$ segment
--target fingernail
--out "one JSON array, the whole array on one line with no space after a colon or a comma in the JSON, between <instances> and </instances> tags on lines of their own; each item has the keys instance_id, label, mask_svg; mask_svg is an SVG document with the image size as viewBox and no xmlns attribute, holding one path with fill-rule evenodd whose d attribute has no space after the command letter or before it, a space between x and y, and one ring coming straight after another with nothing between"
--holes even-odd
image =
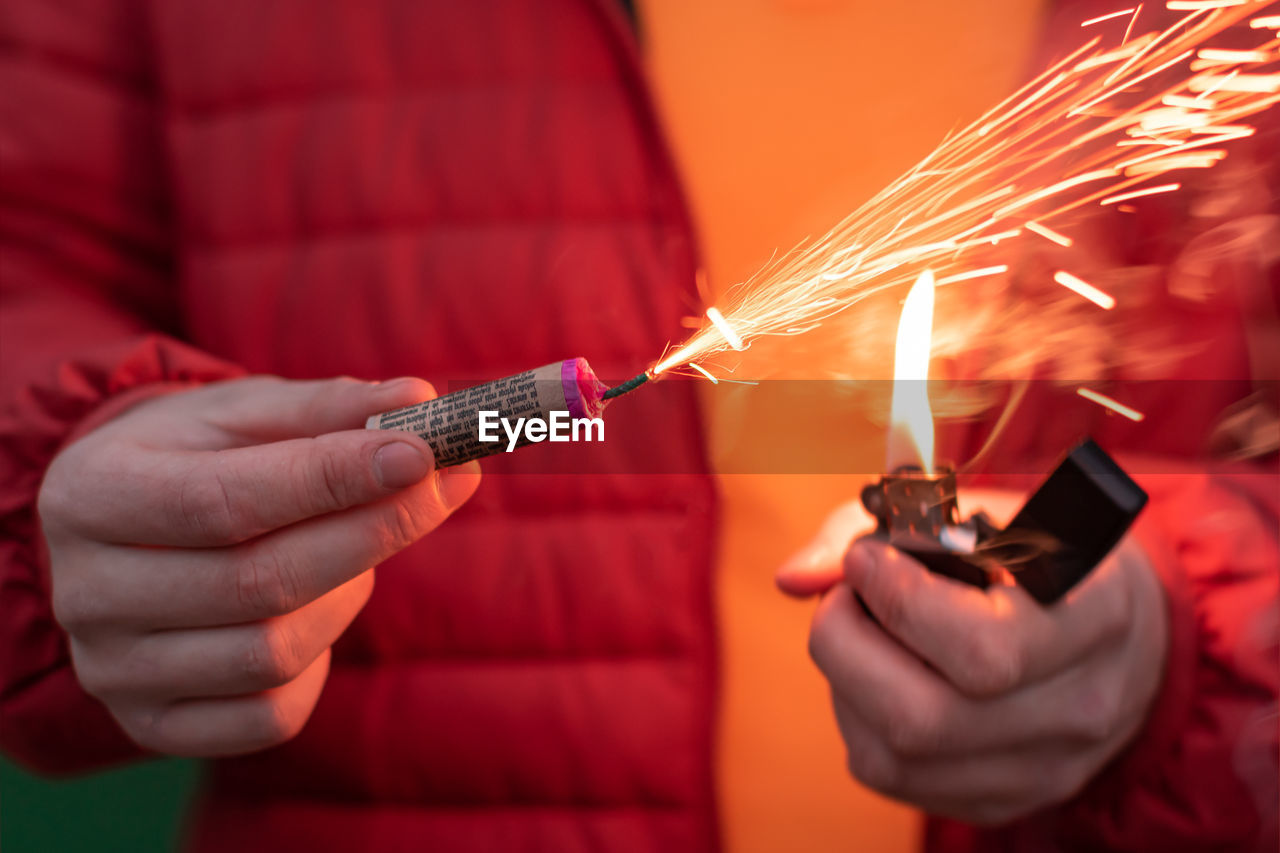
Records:
<instances>
[{"instance_id":1,"label":"fingernail","mask_svg":"<svg viewBox=\"0 0 1280 853\"><path fill-rule=\"evenodd\" d=\"M784 571L811 571L830 561L830 556L826 548L822 546L813 546L805 549L791 557L784 565Z\"/></svg>"},{"instance_id":2,"label":"fingernail","mask_svg":"<svg viewBox=\"0 0 1280 853\"><path fill-rule=\"evenodd\" d=\"M403 441L396 441L384 445L376 451L373 459L375 475L383 486L388 489L402 489L420 481L428 475L433 467L433 459L416 446Z\"/></svg>"},{"instance_id":3,"label":"fingernail","mask_svg":"<svg viewBox=\"0 0 1280 853\"><path fill-rule=\"evenodd\" d=\"M416 377L400 377L378 383L374 386L374 390L377 394L387 397L403 397L415 400L427 400L435 398L437 394L432 384Z\"/></svg>"}]
</instances>

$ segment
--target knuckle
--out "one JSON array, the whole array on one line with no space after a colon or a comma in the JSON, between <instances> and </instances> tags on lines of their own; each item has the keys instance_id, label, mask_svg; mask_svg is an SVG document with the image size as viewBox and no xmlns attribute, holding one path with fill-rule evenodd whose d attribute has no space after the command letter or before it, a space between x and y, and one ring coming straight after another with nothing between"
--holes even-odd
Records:
<instances>
[{"instance_id":1,"label":"knuckle","mask_svg":"<svg viewBox=\"0 0 1280 853\"><path fill-rule=\"evenodd\" d=\"M312 452L298 458L295 463L298 467L295 478L302 492L300 503L311 515L330 512L355 504L351 477L338 453L324 448L317 442L311 442Z\"/></svg>"},{"instance_id":2,"label":"knuckle","mask_svg":"<svg viewBox=\"0 0 1280 853\"><path fill-rule=\"evenodd\" d=\"M903 586L890 582L890 578L887 574L884 579L873 592L875 603L874 611L876 616L890 633L900 636L910 633L912 620L911 603Z\"/></svg>"},{"instance_id":3,"label":"knuckle","mask_svg":"<svg viewBox=\"0 0 1280 853\"><path fill-rule=\"evenodd\" d=\"M1099 742L1107 740L1118 730L1120 718L1120 698L1119 691L1110 685L1102 683L1092 683L1085 686L1077 695L1075 717L1077 733L1088 741Z\"/></svg>"},{"instance_id":4,"label":"knuckle","mask_svg":"<svg viewBox=\"0 0 1280 853\"><path fill-rule=\"evenodd\" d=\"M304 603L298 572L291 562L279 548L258 546L246 549L237 562L235 573L236 595L241 606L250 613L265 616L278 616L294 611Z\"/></svg>"},{"instance_id":5,"label":"knuckle","mask_svg":"<svg viewBox=\"0 0 1280 853\"><path fill-rule=\"evenodd\" d=\"M1129 583L1114 583L1112 593L1104 597L1098 609L1098 616L1102 636L1106 639L1114 639L1125 636L1132 627L1134 606L1132 589Z\"/></svg>"},{"instance_id":6,"label":"knuckle","mask_svg":"<svg viewBox=\"0 0 1280 853\"><path fill-rule=\"evenodd\" d=\"M978 802L967 811L965 818L968 822L985 827L997 827L1007 824L1031 811L1033 806L1019 801L997 800Z\"/></svg>"},{"instance_id":7,"label":"knuckle","mask_svg":"<svg viewBox=\"0 0 1280 853\"><path fill-rule=\"evenodd\" d=\"M71 476L64 476L63 471L68 464L66 451L52 462L40 487L37 497L37 511L44 524L59 523L75 514L75 499L72 484L76 479Z\"/></svg>"},{"instance_id":8,"label":"knuckle","mask_svg":"<svg viewBox=\"0 0 1280 853\"><path fill-rule=\"evenodd\" d=\"M1038 783L1028 787L1029 806L1034 809L1047 806L1067 800L1078 788L1078 781L1074 772L1058 763L1045 767Z\"/></svg>"},{"instance_id":9,"label":"knuckle","mask_svg":"<svg viewBox=\"0 0 1280 853\"><path fill-rule=\"evenodd\" d=\"M73 669L77 680L86 693L106 703L121 692L121 685L118 678L105 667L95 661L88 660L81 654L75 654L72 661Z\"/></svg>"},{"instance_id":10,"label":"knuckle","mask_svg":"<svg viewBox=\"0 0 1280 853\"><path fill-rule=\"evenodd\" d=\"M884 794L890 794L899 783L901 776L901 767L898 761L886 751L875 746L858 742L850 742L847 746L847 766L851 775L862 784L871 789Z\"/></svg>"},{"instance_id":11,"label":"knuckle","mask_svg":"<svg viewBox=\"0 0 1280 853\"><path fill-rule=\"evenodd\" d=\"M266 622L255 628L244 652L243 669L249 678L264 689L285 684L297 677L304 667L294 632L278 622Z\"/></svg>"},{"instance_id":12,"label":"knuckle","mask_svg":"<svg viewBox=\"0 0 1280 853\"><path fill-rule=\"evenodd\" d=\"M100 599L91 593L83 582L73 578L55 576L50 599L53 612L56 621L68 635L75 636L83 634L98 623L100 615L94 603Z\"/></svg>"},{"instance_id":13,"label":"knuckle","mask_svg":"<svg viewBox=\"0 0 1280 853\"><path fill-rule=\"evenodd\" d=\"M251 725L259 741L264 747L278 745L295 737L301 730L307 719L307 715L296 713L289 703L278 697L266 697L256 706Z\"/></svg>"},{"instance_id":14,"label":"knuckle","mask_svg":"<svg viewBox=\"0 0 1280 853\"><path fill-rule=\"evenodd\" d=\"M181 521L187 529L192 531L204 540L219 543L230 543L242 540L257 531L242 531L224 472L215 468L208 476L191 476L182 478L177 497L177 510Z\"/></svg>"},{"instance_id":15,"label":"knuckle","mask_svg":"<svg viewBox=\"0 0 1280 853\"><path fill-rule=\"evenodd\" d=\"M867 591L867 605L888 632L905 638L914 633L915 615L910 595L904 584L898 583L893 573L878 573Z\"/></svg>"},{"instance_id":16,"label":"knuckle","mask_svg":"<svg viewBox=\"0 0 1280 853\"><path fill-rule=\"evenodd\" d=\"M917 757L932 755L936 752L941 742L943 726L941 716L938 712L928 707L924 702L892 710L885 721L885 738L894 755Z\"/></svg>"},{"instance_id":17,"label":"knuckle","mask_svg":"<svg viewBox=\"0 0 1280 853\"><path fill-rule=\"evenodd\" d=\"M370 387L366 384L346 375L327 379L313 380L292 383L306 393L298 405L300 417L306 422L324 422L331 419L329 416L337 400L350 399L353 392L358 392L361 386ZM283 383L290 380L277 380Z\"/></svg>"},{"instance_id":18,"label":"knuckle","mask_svg":"<svg viewBox=\"0 0 1280 853\"><path fill-rule=\"evenodd\" d=\"M375 570L369 569L348 582L350 588L354 590L359 602L359 607L363 608L367 604L371 597L375 587Z\"/></svg>"},{"instance_id":19,"label":"knuckle","mask_svg":"<svg viewBox=\"0 0 1280 853\"><path fill-rule=\"evenodd\" d=\"M393 501L389 507L389 512L383 514L383 538L394 550L399 550L416 541L422 535L418 518L411 508L401 501ZM434 511L429 514L433 517L440 517Z\"/></svg>"},{"instance_id":20,"label":"knuckle","mask_svg":"<svg viewBox=\"0 0 1280 853\"><path fill-rule=\"evenodd\" d=\"M970 633L964 650L963 663L957 675L958 687L968 694L980 697L991 697L1007 692L1018 685L1025 674L1026 666L1024 650L1013 635L997 623L983 627Z\"/></svg>"},{"instance_id":21,"label":"knuckle","mask_svg":"<svg viewBox=\"0 0 1280 853\"><path fill-rule=\"evenodd\" d=\"M835 645L833 622L827 615L825 610L820 610L814 618L810 628L808 640L808 653L811 659L821 672L829 674L828 662L831 655L831 650Z\"/></svg>"},{"instance_id":22,"label":"knuckle","mask_svg":"<svg viewBox=\"0 0 1280 853\"><path fill-rule=\"evenodd\" d=\"M1064 766L1059 773L1051 774L1051 783L1037 807L1061 803L1073 798L1085 787L1090 780L1092 775L1087 767L1079 764L1075 766Z\"/></svg>"},{"instance_id":23,"label":"knuckle","mask_svg":"<svg viewBox=\"0 0 1280 853\"><path fill-rule=\"evenodd\" d=\"M71 663L77 680L86 693L100 700L109 707L114 705L135 702L141 697L154 698L155 694L165 692L166 684L156 675L160 671L154 658L139 650L139 644L132 639L117 637L86 642L73 637L69 643Z\"/></svg>"},{"instance_id":24,"label":"knuckle","mask_svg":"<svg viewBox=\"0 0 1280 853\"><path fill-rule=\"evenodd\" d=\"M125 708L109 708L111 713L128 737L144 749L162 753L179 753L182 747L163 735L163 724L166 713L165 709L146 706Z\"/></svg>"}]
</instances>

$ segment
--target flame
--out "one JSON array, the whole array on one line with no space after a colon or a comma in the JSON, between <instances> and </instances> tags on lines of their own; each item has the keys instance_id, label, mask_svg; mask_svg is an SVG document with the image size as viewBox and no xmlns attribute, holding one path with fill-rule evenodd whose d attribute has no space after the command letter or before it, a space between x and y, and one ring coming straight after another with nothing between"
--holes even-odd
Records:
<instances>
[{"instance_id":1,"label":"flame","mask_svg":"<svg viewBox=\"0 0 1280 853\"><path fill-rule=\"evenodd\" d=\"M886 462L890 472L904 466L919 466L926 474L934 471L934 426L927 385L933 319L935 282L933 272L926 269L918 278L906 297L901 314L896 337L892 402Z\"/></svg>"}]
</instances>

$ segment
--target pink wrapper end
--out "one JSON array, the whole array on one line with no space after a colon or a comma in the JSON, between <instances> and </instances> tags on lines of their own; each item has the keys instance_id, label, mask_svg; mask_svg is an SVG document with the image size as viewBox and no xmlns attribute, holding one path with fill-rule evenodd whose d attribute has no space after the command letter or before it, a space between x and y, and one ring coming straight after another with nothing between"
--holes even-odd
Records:
<instances>
[{"instance_id":1,"label":"pink wrapper end","mask_svg":"<svg viewBox=\"0 0 1280 853\"><path fill-rule=\"evenodd\" d=\"M569 414L574 418L598 418L608 403L602 397L608 386L598 380L585 358L566 359L562 364L562 385Z\"/></svg>"}]
</instances>

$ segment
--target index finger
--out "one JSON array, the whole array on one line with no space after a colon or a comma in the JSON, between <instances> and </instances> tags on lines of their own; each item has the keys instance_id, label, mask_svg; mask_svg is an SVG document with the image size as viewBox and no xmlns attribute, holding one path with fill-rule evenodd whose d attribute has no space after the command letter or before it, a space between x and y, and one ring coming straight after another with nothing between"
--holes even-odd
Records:
<instances>
[{"instance_id":1,"label":"index finger","mask_svg":"<svg viewBox=\"0 0 1280 853\"><path fill-rule=\"evenodd\" d=\"M788 595L803 597L823 593L840 580L842 573L841 567L843 555L854 537L875 528L875 521L859 501L850 501L836 508L826 519L816 536L806 545L786 560L776 572L775 581L779 588Z\"/></svg>"},{"instance_id":2,"label":"index finger","mask_svg":"<svg viewBox=\"0 0 1280 853\"><path fill-rule=\"evenodd\" d=\"M1115 560L1108 560L1066 598L1051 607L1042 607L1018 586L995 586L985 591L933 573L911 557L882 542L865 539L854 543L845 558L845 577L886 631L938 670L967 696L992 696L1047 678L1080 660L1102 644L1123 634L1128 621L1130 608L1128 586Z\"/></svg>"},{"instance_id":3,"label":"index finger","mask_svg":"<svg viewBox=\"0 0 1280 853\"><path fill-rule=\"evenodd\" d=\"M382 499L424 479L435 467L429 444L409 433L351 430L345 432L218 451L165 451L132 449L86 469L78 482L64 485L50 500L61 508L50 514L85 537L104 543L194 547L233 545L297 522Z\"/></svg>"}]
</instances>

